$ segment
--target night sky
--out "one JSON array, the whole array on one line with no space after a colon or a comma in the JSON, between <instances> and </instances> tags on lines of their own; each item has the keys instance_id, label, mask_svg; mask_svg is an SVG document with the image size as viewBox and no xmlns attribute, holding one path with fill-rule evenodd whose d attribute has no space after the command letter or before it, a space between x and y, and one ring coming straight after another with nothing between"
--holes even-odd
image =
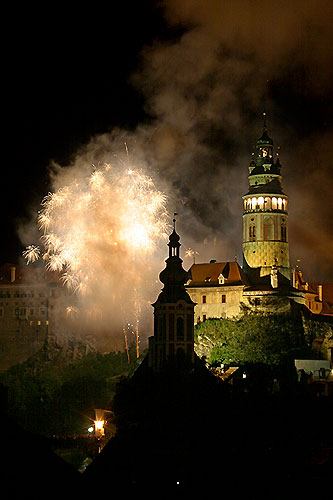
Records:
<instances>
[{"instance_id":1,"label":"night sky","mask_svg":"<svg viewBox=\"0 0 333 500\"><path fill-rule=\"evenodd\" d=\"M74 162L80 148L102 134L119 135L126 138L130 150L145 149L151 175L172 197L170 209L179 211L184 240L194 248L197 240L218 238L214 255L202 254L202 258L233 260L235 254L241 256L242 195L247 191L248 166L255 142L261 134L263 109L267 112L268 131L280 153L284 190L289 197L289 233L291 266L298 260L308 280L333 281L332 202L332 45L332 4L328 1L244 1L222 2L211 0L184 1L168 0L163 2L143 1L105 7L93 5L70 11L55 4L46 11L36 7L8 8L4 17L6 28L3 45L3 127L4 131L1 197L3 210L1 262L15 262L25 245L17 236L17 229L33 220L41 200L52 188L48 168L52 161L66 167Z\"/></svg>"}]
</instances>

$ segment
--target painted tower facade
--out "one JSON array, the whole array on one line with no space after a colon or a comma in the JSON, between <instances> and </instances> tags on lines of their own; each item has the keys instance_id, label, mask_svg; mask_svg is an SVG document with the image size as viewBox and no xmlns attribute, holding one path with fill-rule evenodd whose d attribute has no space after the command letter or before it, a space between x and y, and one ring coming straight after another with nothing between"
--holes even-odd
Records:
<instances>
[{"instance_id":1,"label":"painted tower facade","mask_svg":"<svg viewBox=\"0 0 333 500\"><path fill-rule=\"evenodd\" d=\"M249 191L243 197L244 210L243 215L243 270L250 273L252 268L259 270L259 277L270 274L276 269L289 280L290 276L289 248L288 239L288 215L287 208L288 198L282 190L281 166L278 155L274 162L273 141L268 135L265 122L263 132L256 144L256 149L249 167Z\"/></svg>"},{"instance_id":2,"label":"painted tower facade","mask_svg":"<svg viewBox=\"0 0 333 500\"><path fill-rule=\"evenodd\" d=\"M164 286L156 301L153 305L154 309L154 335L149 338L149 356L148 354L149 365L155 372L159 372L168 361L180 366L187 364L190 365L194 363L194 308L195 304L191 299L185 288L184 284L188 279L188 273L182 268L182 260L179 254L181 244L179 236L175 230L175 219L173 233L169 237L169 256L166 262L166 268L161 272L159 277Z\"/></svg>"}]
</instances>

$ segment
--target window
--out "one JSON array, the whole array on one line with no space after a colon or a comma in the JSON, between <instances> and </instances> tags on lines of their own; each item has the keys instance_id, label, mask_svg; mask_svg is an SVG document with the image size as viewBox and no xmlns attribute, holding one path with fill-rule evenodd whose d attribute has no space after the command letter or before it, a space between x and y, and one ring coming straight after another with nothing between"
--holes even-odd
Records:
<instances>
[{"instance_id":1,"label":"window","mask_svg":"<svg viewBox=\"0 0 333 500\"><path fill-rule=\"evenodd\" d=\"M166 320L165 315L161 315L162 316L159 316L158 332L158 336L159 340L165 340L166 326Z\"/></svg>"},{"instance_id":2,"label":"window","mask_svg":"<svg viewBox=\"0 0 333 500\"><path fill-rule=\"evenodd\" d=\"M278 200L278 209L281 210L282 210L282 198L279 197Z\"/></svg>"},{"instance_id":3,"label":"window","mask_svg":"<svg viewBox=\"0 0 333 500\"><path fill-rule=\"evenodd\" d=\"M227 295L223 294L222 293L221 300L222 303L226 303L226 296Z\"/></svg>"},{"instance_id":4,"label":"window","mask_svg":"<svg viewBox=\"0 0 333 500\"><path fill-rule=\"evenodd\" d=\"M29 308L29 315L32 316L34 315L34 308Z\"/></svg>"},{"instance_id":5,"label":"window","mask_svg":"<svg viewBox=\"0 0 333 500\"><path fill-rule=\"evenodd\" d=\"M20 316L21 316L25 317L27 312L27 309L25 307L21 307L20 310L20 314L19 312Z\"/></svg>"},{"instance_id":6,"label":"window","mask_svg":"<svg viewBox=\"0 0 333 500\"><path fill-rule=\"evenodd\" d=\"M179 317L177 319L177 340L184 340L184 323L183 318Z\"/></svg>"},{"instance_id":7,"label":"window","mask_svg":"<svg viewBox=\"0 0 333 500\"><path fill-rule=\"evenodd\" d=\"M206 315L204 313L203 318L203 322L206 321Z\"/></svg>"},{"instance_id":8,"label":"window","mask_svg":"<svg viewBox=\"0 0 333 500\"><path fill-rule=\"evenodd\" d=\"M265 208L266 210L271 209L272 204L271 202L271 198L267 197L265 197Z\"/></svg>"},{"instance_id":9,"label":"window","mask_svg":"<svg viewBox=\"0 0 333 500\"><path fill-rule=\"evenodd\" d=\"M264 207L264 197L259 197L258 200L258 204L260 209L263 209Z\"/></svg>"},{"instance_id":10,"label":"window","mask_svg":"<svg viewBox=\"0 0 333 500\"><path fill-rule=\"evenodd\" d=\"M206 295L203 295L202 298L202 303L205 304L206 302Z\"/></svg>"},{"instance_id":11,"label":"window","mask_svg":"<svg viewBox=\"0 0 333 500\"><path fill-rule=\"evenodd\" d=\"M169 317L169 340L174 340L174 314L170 314Z\"/></svg>"},{"instance_id":12,"label":"window","mask_svg":"<svg viewBox=\"0 0 333 500\"><path fill-rule=\"evenodd\" d=\"M193 315L191 314L187 314L187 340L189 341L193 340Z\"/></svg>"}]
</instances>

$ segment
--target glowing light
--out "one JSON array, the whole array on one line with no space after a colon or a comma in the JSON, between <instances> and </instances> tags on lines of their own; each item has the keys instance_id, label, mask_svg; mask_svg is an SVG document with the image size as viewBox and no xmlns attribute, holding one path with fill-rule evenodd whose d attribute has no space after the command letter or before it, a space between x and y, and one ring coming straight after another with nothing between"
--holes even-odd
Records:
<instances>
[{"instance_id":1,"label":"glowing light","mask_svg":"<svg viewBox=\"0 0 333 500\"><path fill-rule=\"evenodd\" d=\"M94 420L95 432L96 437L100 438L101 437L105 435L104 425L105 421L103 420Z\"/></svg>"}]
</instances>

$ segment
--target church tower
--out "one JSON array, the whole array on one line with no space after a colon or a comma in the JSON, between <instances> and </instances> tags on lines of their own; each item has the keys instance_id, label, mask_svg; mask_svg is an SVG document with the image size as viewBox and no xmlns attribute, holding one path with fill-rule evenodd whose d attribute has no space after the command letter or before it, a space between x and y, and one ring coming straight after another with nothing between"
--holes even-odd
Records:
<instances>
[{"instance_id":1,"label":"church tower","mask_svg":"<svg viewBox=\"0 0 333 500\"><path fill-rule=\"evenodd\" d=\"M179 366L194 364L194 308L195 304L191 299L184 286L185 283L188 279L188 273L182 268L182 260L179 255L180 247L179 236L176 232L175 227L175 218L173 231L169 237L169 256L166 262L166 268L161 272L159 277L164 286L156 302L152 305L154 308L154 335L149 338L149 348L148 363L154 372L158 372L167 361Z\"/></svg>"},{"instance_id":2,"label":"church tower","mask_svg":"<svg viewBox=\"0 0 333 500\"><path fill-rule=\"evenodd\" d=\"M280 171L281 167L279 156L274 162L273 149L273 141L268 135L265 121L264 120L263 132L256 144L256 151L249 166L249 191L243 197L244 208L243 217L243 270L251 275L251 270L257 269L260 277L268 275L277 270L288 279L290 279L289 248L288 239L288 218L287 207L288 197L283 193L281 183L282 179Z\"/></svg>"}]
</instances>

